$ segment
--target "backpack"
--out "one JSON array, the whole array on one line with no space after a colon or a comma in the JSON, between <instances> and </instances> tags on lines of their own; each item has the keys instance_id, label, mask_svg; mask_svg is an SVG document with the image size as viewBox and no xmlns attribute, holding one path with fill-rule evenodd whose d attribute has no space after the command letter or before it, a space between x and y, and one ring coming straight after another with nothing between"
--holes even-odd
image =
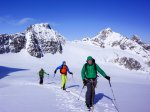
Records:
<instances>
[{"instance_id":1,"label":"backpack","mask_svg":"<svg viewBox=\"0 0 150 112\"><path fill-rule=\"evenodd\" d=\"M62 69L61 67L60 72L61 74L65 74L66 76L67 72L67 66L66 65L62 65Z\"/></svg>"},{"instance_id":2,"label":"backpack","mask_svg":"<svg viewBox=\"0 0 150 112\"><path fill-rule=\"evenodd\" d=\"M95 71L97 71L95 60L96 59L91 60L93 61ZM85 66L85 71L87 71L87 67L88 63L86 63Z\"/></svg>"},{"instance_id":3,"label":"backpack","mask_svg":"<svg viewBox=\"0 0 150 112\"><path fill-rule=\"evenodd\" d=\"M44 76L44 70L40 70L39 72L39 76Z\"/></svg>"}]
</instances>

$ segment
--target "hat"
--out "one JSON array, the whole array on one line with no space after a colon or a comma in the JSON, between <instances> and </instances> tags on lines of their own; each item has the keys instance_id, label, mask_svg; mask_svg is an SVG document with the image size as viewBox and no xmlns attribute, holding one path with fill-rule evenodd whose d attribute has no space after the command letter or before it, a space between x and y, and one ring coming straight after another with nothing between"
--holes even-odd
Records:
<instances>
[{"instance_id":1,"label":"hat","mask_svg":"<svg viewBox=\"0 0 150 112\"><path fill-rule=\"evenodd\" d=\"M63 61L62 64L66 63L66 61Z\"/></svg>"},{"instance_id":2,"label":"hat","mask_svg":"<svg viewBox=\"0 0 150 112\"><path fill-rule=\"evenodd\" d=\"M87 61L92 60L93 60L92 56L88 56L87 59Z\"/></svg>"}]
</instances>

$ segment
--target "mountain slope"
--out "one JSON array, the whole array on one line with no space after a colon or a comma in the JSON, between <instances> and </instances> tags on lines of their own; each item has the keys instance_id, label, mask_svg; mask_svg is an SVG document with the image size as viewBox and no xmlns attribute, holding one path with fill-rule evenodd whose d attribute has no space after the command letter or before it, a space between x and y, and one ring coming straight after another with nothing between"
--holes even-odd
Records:
<instances>
[{"instance_id":1,"label":"mountain slope","mask_svg":"<svg viewBox=\"0 0 150 112\"><path fill-rule=\"evenodd\" d=\"M119 52L117 53L113 52L117 55L112 58L114 58L113 61L114 63L118 63L119 65L123 65L124 67L129 69L132 70L132 69L137 70L143 70L147 72L149 71L150 59L150 45L143 42L135 35L134 35L132 39L126 38L128 37L123 36L120 34L113 31L109 28L108 28L101 31L95 36L91 38L84 38L80 41L75 41L73 42L88 44L94 46L100 47L100 50L102 47L105 51L106 48L109 48L113 50L113 51L118 50L120 50L120 54ZM130 57L126 55L126 56L121 53L123 50L124 54L129 53L127 54L131 54L134 56L130 56ZM137 58L135 57L139 57L140 58L140 62Z\"/></svg>"},{"instance_id":2,"label":"mountain slope","mask_svg":"<svg viewBox=\"0 0 150 112\"><path fill-rule=\"evenodd\" d=\"M18 33L13 35L3 34L0 35L0 52L1 54L6 53L12 52L13 53L17 53L21 51L22 49L26 49L28 53L32 56L40 58L44 56L45 53L49 53L53 54L58 53L56 52L62 53L63 48L62 47L62 46L65 42L64 37L62 36L51 28L48 23L42 23L40 24L30 25L32 26L28 27L27 30L23 33Z\"/></svg>"},{"instance_id":3,"label":"mountain slope","mask_svg":"<svg viewBox=\"0 0 150 112\"><path fill-rule=\"evenodd\" d=\"M0 104L1 112L42 112L40 111L48 112L52 111L59 112L85 112L85 107L84 100L86 89L85 87L84 89L80 100L78 100L78 96L80 93L82 87L81 70L83 65L86 61L87 56L91 55L96 59L96 63L111 77L111 81L114 92L120 112L149 112L150 108L149 105L150 101L149 99L150 95L150 91L149 86L150 86L149 75L144 72L132 70L132 71L125 69L122 67L118 66L110 61L108 60L116 56L114 52L119 53L126 56L133 57L132 53L126 52L119 49L113 50L110 48L105 48L105 50L96 46L91 47L91 45L86 44L82 43L66 42L64 49L63 54L57 54L55 55L47 54L42 58L38 59L28 54L24 48L20 53L14 54L13 53L9 54L0 55L0 62L2 66L0 66L0 70L3 74L3 76L0 80ZM113 97L107 80L101 76L98 79L98 84L96 89L95 106L95 112L117 112L112 101ZM68 74L67 89L72 93L67 93L60 90L61 80L60 74L58 70L55 78L53 78L53 73L56 67L60 65L64 59L67 63L67 64L70 69L70 71L74 73L74 77ZM44 83L43 87L38 84L38 72L42 66L46 72L50 73L49 77L45 75ZM141 58L136 55L136 59L141 60Z\"/></svg>"}]
</instances>

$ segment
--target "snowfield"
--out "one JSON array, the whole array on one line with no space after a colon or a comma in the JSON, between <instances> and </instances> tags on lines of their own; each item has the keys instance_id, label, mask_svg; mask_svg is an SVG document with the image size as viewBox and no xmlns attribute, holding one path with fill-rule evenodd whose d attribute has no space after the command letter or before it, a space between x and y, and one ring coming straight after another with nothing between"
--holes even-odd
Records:
<instances>
[{"instance_id":1,"label":"snowfield","mask_svg":"<svg viewBox=\"0 0 150 112\"><path fill-rule=\"evenodd\" d=\"M129 57L133 57L138 60L142 65L142 59L136 55L136 56L132 53L123 51L118 49L105 48L105 49L98 47L90 45L79 43L71 42L67 42L63 49L63 53L54 55L50 54L45 54L43 58L39 59L31 56L24 50L19 53L11 53L0 55L0 112L63 112L86 112L85 102L84 98L86 90L85 87L79 101L78 98L83 85L81 78L81 70L83 65L86 61L87 56L92 55L96 60L96 62L111 78L112 87L115 95L117 104L120 112L150 112L150 83L149 76L146 72L140 71L131 71L125 68L113 63L111 60L118 54ZM95 103L94 112L117 112L113 103L114 100L107 80L101 76L98 79L98 84L96 90ZM56 67L61 64L64 59L71 70L74 74L74 77L68 74L67 89L71 92L65 92L60 89L61 79L59 71L57 71L56 78L53 77L53 73ZM45 76L44 85L39 85L38 72L41 67L50 74L49 78L46 74Z\"/></svg>"}]
</instances>

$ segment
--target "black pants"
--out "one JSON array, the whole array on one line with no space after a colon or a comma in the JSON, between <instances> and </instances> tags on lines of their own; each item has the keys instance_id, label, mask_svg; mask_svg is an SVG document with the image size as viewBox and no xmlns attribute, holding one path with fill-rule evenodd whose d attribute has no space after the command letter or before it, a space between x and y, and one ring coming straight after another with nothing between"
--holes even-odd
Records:
<instances>
[{"instance_id":1,"label":"black pants","mask_svg":"<svg viewBox=\"0 0 150 112\"><path fill-rule=\"evenodd\" d=\"M43 81L44 77L40 76L40 80L39 84L43 84Z\"/></svg>"},{"instance_id":2,"label":"black pants","mask_svg":"<svg viewBox=\"0 0 150 112\"><path fill-rule=\"evenodd\" d=\"M86 97L86 105L88 105L93 106L94 102L95 94L95 88L97 84L97 79L89 79L87 85L86 83L87 88Z\"/></svg>"}]
</instances>

